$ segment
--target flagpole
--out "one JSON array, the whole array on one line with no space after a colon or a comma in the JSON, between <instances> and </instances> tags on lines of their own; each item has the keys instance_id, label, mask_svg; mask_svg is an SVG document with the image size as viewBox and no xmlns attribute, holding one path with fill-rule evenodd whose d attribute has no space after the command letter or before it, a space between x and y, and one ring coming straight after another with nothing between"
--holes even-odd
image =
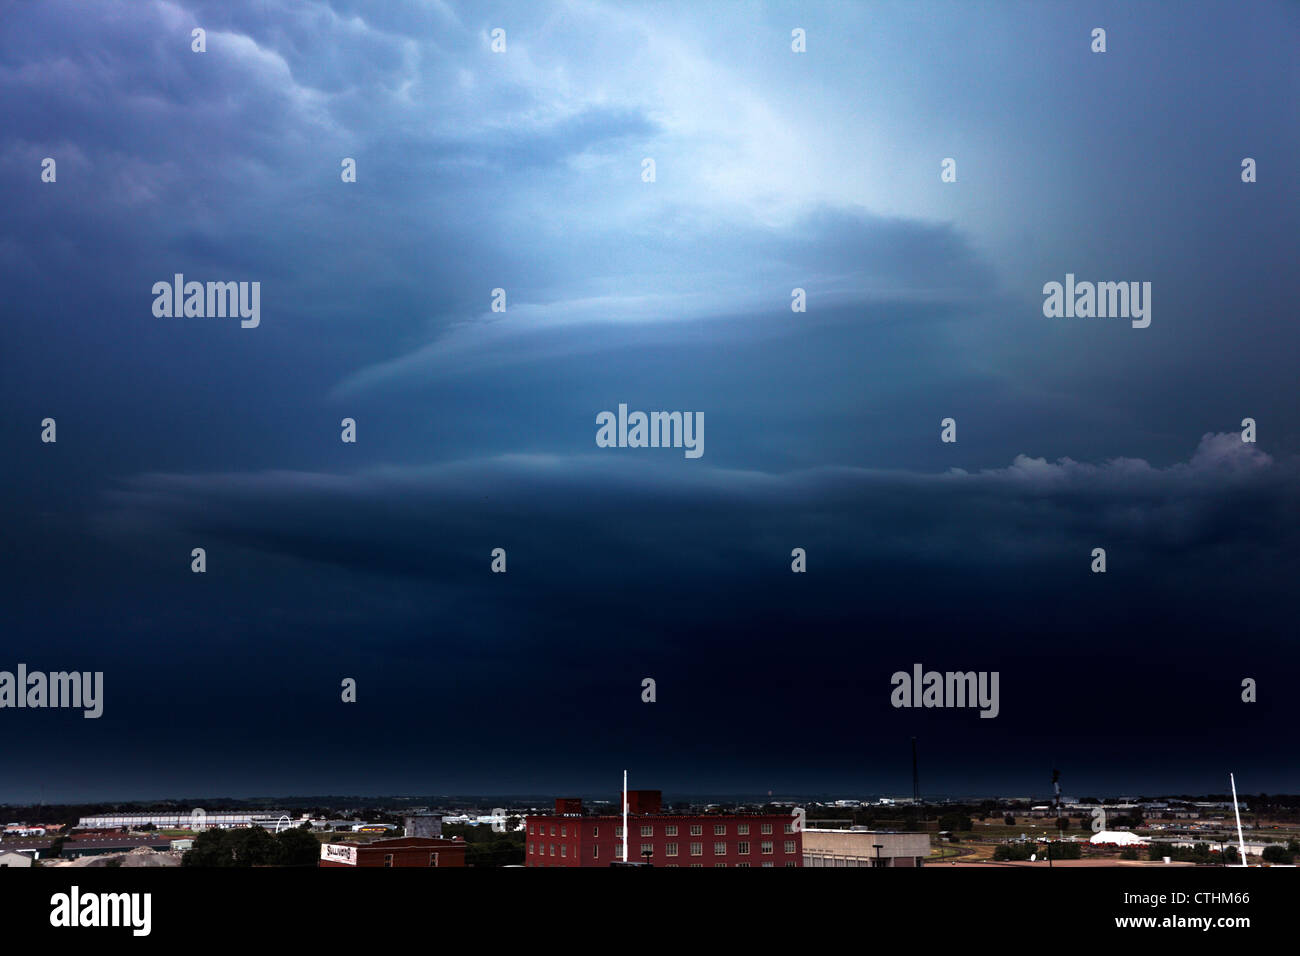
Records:
<instances>
[{"instance_id":1,"label":"flagpole","mask_svg":"<svg viewBox=\"0 0 1300 956\"><path fill-rule=\"evenodd\" d=\"M1235 815L1242 861L1241 865L1246 867L1246 853L1239 812L1235 787L1235 779L1232 773L1230 773L1230 783L1231 783Z\"/></svg>"}]
</instances>

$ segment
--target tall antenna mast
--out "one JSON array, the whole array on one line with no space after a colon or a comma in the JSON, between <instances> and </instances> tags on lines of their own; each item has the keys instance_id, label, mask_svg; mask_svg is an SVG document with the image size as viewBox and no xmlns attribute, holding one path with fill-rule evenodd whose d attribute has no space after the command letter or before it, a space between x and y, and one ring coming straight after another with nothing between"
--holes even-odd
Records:
<instances>
[{"instance_id":1,"label":"tall antenna mast","mask_svg":"<svg viewBox=\"0 0 1300 956\"><path fill-rule=\"evenodd\" d=\"M917 755L916 737L911 737L912 749L913 802L915 808L920 806L920 794Z\"/></svg>"},{"instance_id":2,"label":"tall antenna mast","mask_svg":"<svg viewBox=\"0 0 1300 956\"><path fill-rule=\"evenodd\" d=\"M623 781L622 820L623 820L622 833L622 860L625 865L629 862L628 853L629 836L628 831L628 809L627 786L627 771L624 769Z\"/></svg>"},{"instance_id":3,"label":"tall antenna mast","mask_svg":"<svg viewBox=\"0 0 1300 956\"><path fill-rule=\"evenodd\" d=\"M1062 817L1062 811L1061 807L1062 801L1060 781L1060 771L1053 768L1052 775L1052 780L1054 791L1054 806L1057 819L1058 835L1060 835L1060 824L1059 822Z\"/></svg>"},{"instance_id":4,"label":"tall antenna mast","mask_svg":"<svg viewBox=\"0 0 1300 956\"><path fill-rule=\"evenodd\" d=\"M1232 789L1234 811L1238 833L1241 859L1241 865L1246 867L1246 853L1239 812L1235 787L1235 779L1232 773L1230 773L1230 782Z\"/></svg>"}]
</instances>

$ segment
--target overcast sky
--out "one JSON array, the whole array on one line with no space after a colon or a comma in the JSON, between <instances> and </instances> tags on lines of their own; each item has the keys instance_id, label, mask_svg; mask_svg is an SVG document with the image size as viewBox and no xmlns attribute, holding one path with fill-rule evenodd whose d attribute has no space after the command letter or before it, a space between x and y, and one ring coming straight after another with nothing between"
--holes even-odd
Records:
<instances>
[{"instance_id":1,"label":"overcast sky","mask_svg":"<svg viewBox=\"0 0 1300 956\"><path fill-rule=\"evenodd\" d=\"M105 714L1 709L0 800L309 793L613 792L627 766L635 784L667 791L910 793L910 736L919 737L925 792L1045 794L1057 766L1071 795L1224 791L1230 769L1246 792L1300 790L1294 743L1300 450L1296 262L1300 7L1287 3L806 3L74 2L11 3L0 21L0 479L5 495L0 670L103 670ZM892 708L890 675L920 662L926 669L1000 672L1001 713ZM618 408L702 412L705 452L596 447L596 414ZM179 272L188 280L260 282L261 320L156 317L151 287ZM1044 283L1076 280L1151 282L1150 321L1044 317ZM808 573L791 573L793 547L808 549ZM207 549L207 572L190 573L193 547ZM507 549L508 573L489 571L495 547ZM1107 549L1107 573L1090 573L1094 547ZM1245 677L1259 680L1257 703L1240 700ZM356 444L339 440L343 417L356 419ZM342 679L357 680L357 703L340 701ZM657 680L657 702L641 702L642 678ZM57 420L57 443L40 441L44 418Z\"/></svg>"}]
</instances>

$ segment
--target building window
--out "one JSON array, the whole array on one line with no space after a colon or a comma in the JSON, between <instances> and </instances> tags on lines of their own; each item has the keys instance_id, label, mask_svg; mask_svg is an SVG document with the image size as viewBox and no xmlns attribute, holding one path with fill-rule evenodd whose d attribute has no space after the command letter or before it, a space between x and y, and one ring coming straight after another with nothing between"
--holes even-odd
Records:
<instances>
[{"instance_id":1,"label":"building window","mask_svg":"<svg viewBox=\"0 0 1300 956\"><path fill-rule=\"evenodd\" d=\"M561 836L567 837L567 825L561 825Z\"/></svg>"},{"instance_id":2,"label":"building window","mask_svg":"<svg viewBox=\"0 0 1300 956\"><path fill-rule=\"evenodd\" d=\"M674 842L670 843L667 843L665 847L665 854L669 857L674 857L678 856L678 843Z\"/></svg>"},{"instance_id":3,"label":"building window","mask_svg":"<svg viewBox=\"0 0 1300 956\"><path fill-rule=\"evenodd\" d=\"M749 824L739 824L737 829L738 835L749 835Z\"/></svg>"},{"instance_id":4,"label":"building window","mask_svg":"<svg viewBox=\"0 0 1300 956\"><path fill-rule=\"evenodd\" d=\"M792 868L796 866L796 863L793 861L788 861L785 863L785 867Z\"/></svg>"},{"instance_id":5,"label":"building window","mask_svg":"<svg viewBox=\"0 0 1300 956\"><path fill-rule=\"evenodd\" d=\"M713 851L715 856L722 856L726 855L726 842L715 842L713 846Z\"/></svg>"},{"instance_id":6,"label":"building window","mask_svg":"<svg viewBox=\"0 0 1300 956\"><path fill-rule=\"evenodd\" d=\"M748 862L740 862L736 864L736 868L751 868L751 864Z\"/></svg>"},{"instance_id":7,"label":"building window","mask_svg":"<svg viewBox=\"0 0 1300 956\"><path fill-rule=\"evenodd\" d=\"M615 827L615 831L614 834L616 838L621 838L623 835L623 828L621 825Z\"/></svg>"},{"instance_id":8,"label":"building window","mask_svg":"<svg viewBox=\"0 0 1300 956\"><path fill-rule=\"evenodd\" d=\"M534 844L530 841L528 844L528 852L531 856L534 852Z\"/></svg>"},{"instance_id":9,"label":"building window","mask_svg":"<svg viewBox=\"0 0 1300 956\"><path fill-rule=\"evenodd\" d=\"M550 830L550 835L552 836L556 835L557 829L555 825L551 825Z\"/></svg>"},{"instance_id":10,"label":"building window","mask_svg":"<svg viewBox=\"0 0 1300 956\"><path fill-rule=\"evenodd\" d=\"M765 835L772 834L773 830L772 824L766 823L761 825L761 833Z\"/></svg>"},{"instance_id":11,"label":"building window","mask_svg":"<svg viewBox=\"0 0 1300 956\"><path fill-rule=\"evenodd\" d=\"M764 862L760 865L765 868L770 867L774 867L774 863L772 862Z\"/></svg>"},{"instance_id":12,"label":"building window","mask_svg":"<svg viewBox=\"0 0 1300 956\"><path fill-rule=\"evenodd\" d=\"M786 840L788 841L784 841L784 852L787 854L793 854L795 851L795 841L791 840Z\"/></svg>"},{"instance_id":13,"label":"building window","mask_svg":"<svg viewBox=\"0 0 1300 956\"><path fill-rule=\"evenodd\" d=\"M429 863L430 867L438 867L438 853L435 852L430 854Z\"/></svg>"},{"instance_id":14,"label":"building window","mask_svg":"<svg viewBox=\"0 0 1300 956\"><path fill-rule=\"evenodd\" d=\"M690 835L694 836L702 834L702 825L690 825Z\"/></svg>"},{"instance_id":15,"label":"building window","mask_svg":"<svg viewBox=\"0 0 1300 956\"><path fill-rule=\"evenodd\" d=\"M692 842L690 845L690 855L695 856L702 856L703 850L703 844L699 842Z\"/></svg>"},{"instance_id":16,"label":"building window","mask_svg":"<svg viewBox=\"0 0 1300 956\"><path fill-rule=\"evenodd\" d=\"M741 855L746 855L750 853L750 843L747 841L742 841L737 844L737 853Z\"/></svg>"},{"instance_id":17,"label":"building window","mask_svg":"<svg viewBox=\"0 0 1300 956\"><path fill-rule=\"evenodd\" d=\"M649 853L653 854L653 844L649 843L642 843L640 846L641 855L644 857Z\"/></svg>"},{"instance_id":18,"label":"building window","mask_svg":"<svg viewBox=\"0 0 1300 956\"><path fill-rule=\"evenodd\" d=\"M678 834L678 827L675 825L667 825L665 828L665 836L676 837Z\"/></svg>"},{"instance_id":19,"label":"building window","mask_svg":"<svg viewBox=\"0 0 1300 956\"><path fill-rule=\"evenodd\" d=\"M387 867L393 867L393 854L385 854L383 866Z\"/></svg>"},{"instance_id":20,"label":"building window","mask_svg":"<svg viewBox=\"0 0 1300 956\"><path fill-rule=\"evenodd\" d=\"M599 858L599 846L592 846L593 853L592 854L593 858Z\"/></svg>"},{"instance_id":21,"label":"building window","mask_svg":"<svg viewBox=\"0 0 1300 956\"><path fill-rule=\"evenodd\" d=\"M719 862L714 864L715 868L724 868L728 865L724 862Z\"/></svg>"},{"instance_id":22,"label":"building window","mask_svg":"<svg viewBox=\"0 0 1300 956\"><path fill-rule=\"evenodd\" d=\"M561 854L560 852L561 857L567 857L567 844L561 844L560 848Z\"/></svg>"},{"instance_id":23,"label":"building window","mask_svg":"<svg viewBox=\"0 0 1300 956\"><path fill-rule=\"evenodd\" d=\"M715 824L713 830L714 835L725 835L726 831L726 824Z\"/></svg>"},{"instance_id":24,"label":"building window","mask_svg":"<svg viewBox=\"0 0 1300 956\"><path fill-rule=\"evenodd\" d=\"M535 825L532 823L529 824L528 833L531 835L535 834L534 833L534 829Z\"/></svg>"},{"instance_id":25,"label":"building window","mask_svg":"<svg viewBox=\"0 0 1300 956\"><path fill-rule=\"evenodd\" d=\"M622 859L623 855L623 848L621 844L617 844L615 847L615 859Z\"/></svg>"},{"instance_id":26,"label":"building window","mask_svg":"<svg viewBox=\"0 0 1300 956\"><path fill-rule=\"evenodd\" d=\"M640 835L643 837L649 837L653 835L653 825L642 825L640 828Z\"/></svg>"},{"instance_id":27,"label":"building window","mask_svg":"<svg viewBox=\"0 0 1300 956\"><path fill-rule=\"evenodd\" d=\"M761 842L761 853L765 855L773 854L774 851L772 842L768 841Z\"/></svg>"},{"instance_id":28,"label":"building window","mask_svg":"<svg viewBox=\"0 0 1300 956\"><path fill-rule=\"evenodd\" d=\"M790 834L794 832L793 823L786 823L784 826L784 833Z\"/></svg>"},{"instance_id":29,"label":"building window","mask_svg":"<svg viewBox=\"0 0 1300 956\"><path fill-rule=\"evenodd\" d=\"M702 868L703 864L697 863L695 864L690 864L690 868Z\"/></svg>"},{"instance_id":30,"label":"building window","mask_svg":"<svg viewBox=\"0 0 1300 956\"><path fill-rule=\"evenodd\" d=\"M553 857L555 854L555 844L549 844L549 855Z\"/></svg>"},{"instance_id":31,"label":"building window","mask_svg":"<svg viewBox=\"0 0 1300 956\"><path fill-rule=\"evenodd\" d=\"M594 838L599 836L599 826L593 824L592 831L592 837Z\"/></svg>"}]
</instances>

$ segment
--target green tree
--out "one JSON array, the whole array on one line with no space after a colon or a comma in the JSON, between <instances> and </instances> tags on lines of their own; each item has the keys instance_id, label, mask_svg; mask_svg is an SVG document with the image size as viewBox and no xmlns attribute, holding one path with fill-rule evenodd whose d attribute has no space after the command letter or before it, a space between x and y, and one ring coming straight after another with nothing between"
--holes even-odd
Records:
<instances>
[{"instance_id":1,"label":"green tree","mask_svg":"<svg viewBox=\"0 0 1300 956\"><path fill-rule=\"evenodd\" d=\"M314 866L319 863L321 842L307 830L296 828L282 831L275 838L275 864L283 866Z\"/></svg>"},{"instance_id":2,"label":"green tree","mask_svg":"<svg viewBox=\"0 0 1300 956\"><path fill-rule=\"evenodd\" d=\"M230 842L233 853L235 866L264 866L276 863L276 839L261 826L231 830Z\"/></svg>"},{"instance_id":3,"label":"green tree","mask_svg":"<svg viewBox=\"0 0 1300 956\"><path fill-rule=\"evenodd\" d=\"M1037 852L1037 845L1031 842L1001 844L995 848L993 858L1000 861L1024 861Z\"/></svg>"},{"instance_id":4,"label":"green tree","mask_svg":"<svg viewBox=\"0 0 1300 956\"><path fill-rule=\"evenodd\" d=\"M524 848L522 843L507 838L491 839L468 844L466 852L466 862L467 866L498 867L524 863Z\"/></svg>"},{"instance_id":5,"label":"green tree","mask_svg":"<svg viewBox=\"0 0 1300 956\"><path fill-rule=\"evenodd\" d=\"M1081 859L1081 846L1077 843L1055 841L1049 844L1048 851L1052 860Z\"/></svg>"},{"instance_id":6,"label":"green tree","mask_svg":"<svg viewBox=\"0 0 1300 956\"><path fill-rule=\"evenodd\" d=\"M969 831L973 829L971 820L968 816L958 813L950 813L942 816L939 821L939 829L955 832L960 831Z\"/></svg>"},{"instance_id":7,"label":"green tree","mask_svg":"<svg viewBox=\"0 0 1300 956\"><path fill-rule=\"evenodd\" d=\"M228 831L217 829L211 829L199 833L195 839L192 848L182 856L182 866L193 867L225 867L234 865L233 852L226 835Z\"/></svg>"},{"instance_id":8,"label":"green tree","mask_svg":"<svg viewBox=\"0 0 1300 956\"><path fill-rule=\"evenodd\" d=\"M1264 848L1262 858L1265 862L1277 864L1291 864L1293 859L1292 855L1285 846L1278 844L1273 844Z\"/></svg>"}]
</instances>

